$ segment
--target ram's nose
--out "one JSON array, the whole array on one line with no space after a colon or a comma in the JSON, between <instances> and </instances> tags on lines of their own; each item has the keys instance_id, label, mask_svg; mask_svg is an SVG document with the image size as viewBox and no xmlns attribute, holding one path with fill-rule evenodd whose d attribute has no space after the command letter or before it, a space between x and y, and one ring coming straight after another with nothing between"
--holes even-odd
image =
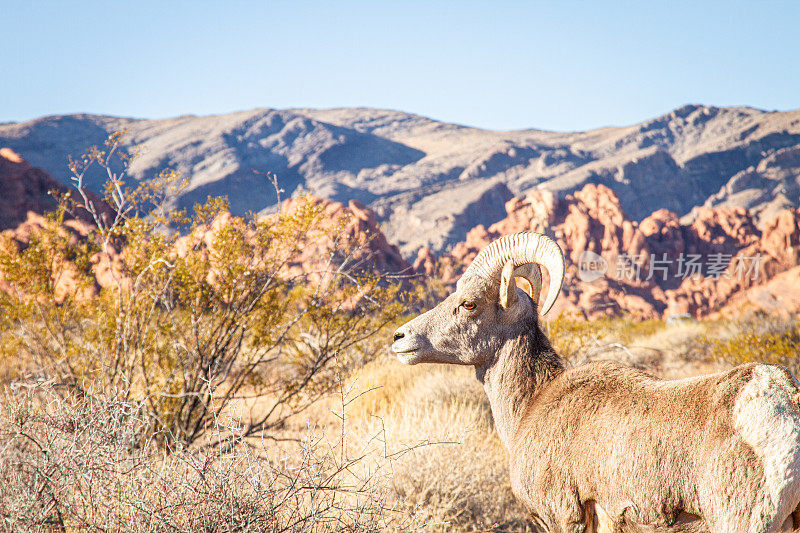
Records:
<instances>
[{"instance_id":1,"label":"ram's nose","mask_svg":"<svg viewBox=\"0 0 800 533\"><path fill-rule=\"evenodd\" d=\"M410 333L405 324L395 331L393 335L392 350L396 353L401 353L415 350L417 347L414 341L415 336Z\"/></svg>"},{"instance_id":2,"label":"ram's nose","mask_svg":"<svg viewBox=\"0 0 800 533\"><path fill-rule=\"evenodd\" d=\"M406 364L415 364L419 362L423 351L423 347L426 343L424 338L421 337L405 324L396 330L393 335L393 342L390 349L395 353L400 361Z\"/></svg>"}]
</instances>

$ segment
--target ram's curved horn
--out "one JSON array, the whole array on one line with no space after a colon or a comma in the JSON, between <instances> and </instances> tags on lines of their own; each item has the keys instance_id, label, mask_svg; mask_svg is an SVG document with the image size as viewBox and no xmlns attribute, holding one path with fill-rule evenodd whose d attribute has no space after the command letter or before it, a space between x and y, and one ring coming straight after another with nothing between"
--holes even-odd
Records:
<instances>
[{"instance_id":1,"label":"ram's curved horn","mask_svg":"<svg viewBox=\"0 0 800 533\"><path fill-rule=\"evenodd\" d=\"M500 275L506 262L512 261L515 267L532 264L544 266L550 275L550 283L547 295L541 311L542 315L546 314L552 307L559 293L563 282L565 270L565 262L562 250L557 243L545 235L527 232L507 235L491 243L478 254L463 274L462 279L476 276L483 279L488 283L497 284L500 280ZM531 269L520 270L520 274L515 269L515 275L520 275L526 272L534 279L530 280L534 294L537 296L541 288L541 276L539 272L538 289L535 285L535 275Z\"/></svg>"}]
</instances>

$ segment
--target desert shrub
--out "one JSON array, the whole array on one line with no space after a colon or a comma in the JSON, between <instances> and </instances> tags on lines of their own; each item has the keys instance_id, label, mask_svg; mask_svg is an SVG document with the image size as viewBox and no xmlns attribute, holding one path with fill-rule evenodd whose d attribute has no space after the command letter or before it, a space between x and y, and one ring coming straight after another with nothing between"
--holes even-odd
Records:
<instances>
[{"instance_id":1,"label":"desert shrub","mask_svg":"<svg viewBox=\"0 0 800 533\"><path fill-rule=\"evenodd\" d=\"M602 349L611 344L627 345L642 337L655 334L665 328L665 322L661 320L637 320L626 317L606 317L590 320L566 314L562 314L546 323L546 329L550 340L553 346L559 354L568 359L573 359L585 355L592 350Z\"/></svg>"},{"instance_id":2,"label":"desert shrub","mask_svg":"<svg viewBox=\"0 0 800 533\"><path fill-rule=\"evenodd\" d=\"M283 436L298 435L297 442L257 438L235 439L226 447L176 445L167 455L155 436L141 440L139 431L147 423L136 415L142 410L136 404L99 394L65 394L53 382L15 383L0 400L0 531L84 530L93 531L285 531L531 531L525 510L515 501L509 486L506 454L493 429L485 395L468 369L403 367L397 377L390 366L371 363L357 373L361 388L341 384L324 401L332 416L316 418L325 426L281 429ZM247 417L221 415L210 429L212 440L245 430ZM373 403L372 393L362 389L370 373L375 382L398 381L392 401ZM362 402L370 403L369 414L357 405Z\"/></svg>"},{"instance_id":3,"label":"desert shrub","mask_svg":"<svg viewBox=\"0 0 800 533\"><path fill-rule=\"evenodd\" d=\"M131 157L121 149L121 134L108 139L105 151L92 147L81 159L71 162L77 201L62 196L59 207L23 245L6 236L0 243L0 270L7 290L0 292L0 351L6 360L25 361L20 371L62 383L70 392L96 391L138 408L137 416L149 427L140 436L157 435L166 446L203 440L215 419L238 402L261 399L263 408L249 421L243 437L275 429L334 388L342 371L373 356L374 346L364 342L397 316L401 308L396 298L399 288L363 264L365 240L344 232L347 219L326 220L323 207L309 197L298 198L293 207L265 217L230 217L225 199L211 199L190 213L169 208L172 197L187 184L176 173L167 171L137 187L127 187L125 179ZM95 164L108 173L105 202L111 209L100 206L83 188L83 175ZM95 222L79 235L65 230L67 212L87 210Z\"/></svg>"},{"instance_id":4,"label":"desert shrub","mask_svg":"<svg viewBox=\"0 0 800 533\"><path fill-rule=\"evenodd\" d=\"M728 331L718 331L701 337L700 344L710 357L734 363L757 362L779 363L788 366L796 375L800 367L798 360L800 353L800 324L795 320L776 319L768 316L756 316L721 325L717 324L716 330L724 329Z\"/></svg>"}]
</instances>

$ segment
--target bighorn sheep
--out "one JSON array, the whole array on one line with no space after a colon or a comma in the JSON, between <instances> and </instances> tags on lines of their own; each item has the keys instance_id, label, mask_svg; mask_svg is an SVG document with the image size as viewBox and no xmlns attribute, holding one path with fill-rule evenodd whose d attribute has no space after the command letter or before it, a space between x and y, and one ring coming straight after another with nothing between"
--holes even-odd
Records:
<instances>
[{"instance_id":1,"label":"bighorn sheep","mask_svg":"<svg viewBox=\"0 0 800 533\"><path fill-rule=\"evenodd\" d=\"M497 432L509 453L512 488L539 524L549 531L672 531L770 532L798 526L800 495L800 386L783 366L747 363L722 373L673 381L660 380L636 369L612 362L596 362L567 369L541 329L537 307L541 285L541 264L552 277L541 315L551 308L560 290L565 270L563 254L557 244L541 234L522 233L502 237L480 252L457 283L456 291L435 307L396 330L392 349L403 363L431 362L473 365L489 399ZM530 283L531 296L515 286L515 275Z\"/></svg>"}]
</instances>

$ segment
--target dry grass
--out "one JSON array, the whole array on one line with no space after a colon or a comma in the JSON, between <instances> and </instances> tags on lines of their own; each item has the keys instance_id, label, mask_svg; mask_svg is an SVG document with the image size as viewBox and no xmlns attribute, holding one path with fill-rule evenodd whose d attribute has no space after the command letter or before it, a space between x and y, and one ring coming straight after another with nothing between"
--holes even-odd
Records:
<instances>
[{"instance_id":1,"label":"dry grass","mask_svg":"<svg viewBox=\"0 0 800 533\"><path fill-rule=\"evenodd\" d=\"M753 362L766 362L786 365L796 376L800 367L799 357L800 353L800 323L796 318L780 319L758 314L742 320L718 322L709 328L709 333L698 340L711 358L736 363Z\"/></svg>"},{"instance_id":2,"label":"dry grass","mask_svg":"<svg viewBox=\"0 0 800 533\"><path fill-rule=\"evenodd\" d=\"M354 406L353 417L356 436L381 434L388 453L405 449L393 461L390 500L404 503L417 523L426 524L426 531L528 531L531 527L524 510L515 500L510 488L506 452L494 431L488 401L471 368L433 365L403 366L392 360L374 362L359 373L358 380L365 388L379 383L381 388L361 398Z\"/></svg>"},{"instance_id":3,"label":"dry grass","mask_svg":"<svg viewBox=\"0 0 800 533\"><path fill-rule=\"evenodd\" d=\"M533 531L525 512L510 493L506 454L494 431L487 399L471 368L439 365L403 366L387 355L369 363L343 378L336 394L329 396L267 438L250 438L228 447L216 445L213 436L201 445L164 451L157 445L137 444L136 431L146 423L136 417L136 406L92 396L82 400L52 392L52 385L40 384L8 389L0 404L0 530L5 531L323 531ZM797 352L792 346L797 322L781 323L764 318L742 321L629 324L561 324L562 331L578 331L584 348L573 356L573 365L587 359L620 359L665 377L679 377L715 370L739 361L719 361L713 346L732 347L756 334L789 342L786 363L796 361ZM260 408L239 404L215 421L215 435L235 435Z\"/></svg>"}]
</instances>

